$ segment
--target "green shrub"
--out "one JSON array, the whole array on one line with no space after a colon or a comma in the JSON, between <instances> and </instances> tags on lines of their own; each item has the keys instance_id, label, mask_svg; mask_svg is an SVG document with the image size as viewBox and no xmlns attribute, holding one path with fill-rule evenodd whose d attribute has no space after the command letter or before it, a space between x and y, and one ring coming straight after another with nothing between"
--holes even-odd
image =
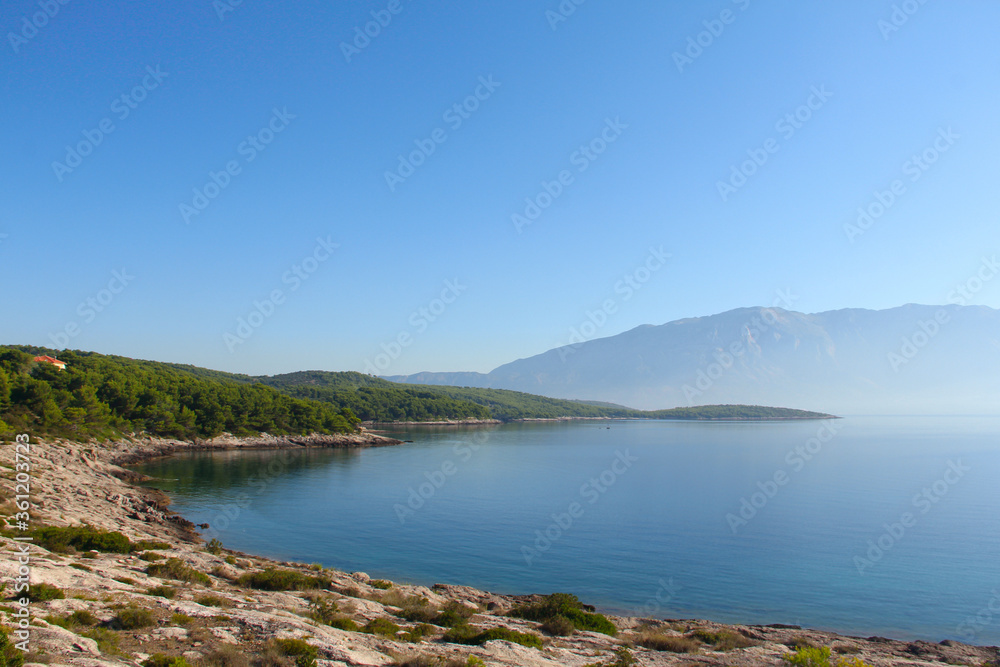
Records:
<instances>
[{"instance_id":1,"label":"green shrub","mask_svg":"<svg viewBox=\"0 0 1000 667\"><path fill-rule=\"evenodd\" d=\"M160 597L167 599L173 599L177 593L176 589L172 587L160 585L149 589L146 593L148 595Z\"/></svg>"},{"instance_id":2,"label":"green shrub","mask_svg":"<svg viewBox=\"0 0 1000 667\"><path fill-rule=\"evenodd\" d=\"M575 631L575 627L572 621L562 615L558 615L550 618L542 623L540 629L544 632L550 635L563 637L572 635Z\"/></svg>"},{"instance_id":3,"label":"green shrub","mask_svg":"<svg viewBox=\"0 0 1000 667\"><path fill-rule=\"evenodd\" d=\"M237 563L237 557L231 554L225 557L225 562L228 564L232 565L236 565Z\"/></svg>"},{"instance_id":4,"label":"green shrub","mask_svg":"<svg viewBox=\"0 0 1000 667\"><path fill-rule=\"evenodd\" d=\"M152 613L147 609L129 607L118 612L114 620L115 625L123 630L131 630L149 627L156 624L156 620Z\"/></svg>"},{"instance_id":5,"label":"green shrub","mask_svg":"<svg viewBox=\"0 0 1000 667\"><path fill-rule=\"evenodd\" d=\"M384 580L373 580L369 582L369 585L376 589L385 590L391 589L393 585L392 582Z\"/></svg>"},{"instance_id":6,"label":"green shrub","mask_svg":"<svg viewBox=\"0 0 1000 667\"><path fill-rule=\"evenodd\" d=\"M474 638L478 636L481 632L476 628L467 624L459 624L449 629L443 636L442 639L447 642L461 644L475 644Z\"/></svg>"},{"instance_id":7,"label":"green shrub","mask_svg":"<svg viewBox=\"0 0 1000 667\"><path fill-rule=\"evenodd\" d=\"M611 667L630 667L639 664L630 650L624 647L622 647L615 650L616 660L608 666Z\"/></svg>"},{"instance_id":8,"label":"green shrub","mask_svg":"<svg viewBox=\"0 0 1000 667\"><path fill-rule=\"evenodd\" d=\"M233 606L231 601L225 598L213 595L203 595L195 598L195 602L204 606L207 606L223 608L228 608Z\"/></svg>"},{"instance_id":9,"label":"green shrub","mask_svg":"<svg viewBox=\"0 0 1000 667\"><path fill-rule=\"evenodd\" d=\"M422 623L407 630L403 635L403 639L406 641L416 643L421 641L425 637L434 634L436 630L431 624Z\"/></svg>"},{"instance_id":10,"label":"green shrub","mask_svg":"<svg viewBox=\"0 0 1000 667\"><path fill-rule=\"evenodd\" d=\"M814 645L800 646L794 654L782 656L784 660L790 664L800 667L834 667L830 661L831 651L830 647L818 647ZM835 663L836 667L872 667L856 657L851 658L841 658ZM799 637L798 639L806 639Z\"/></svg>"},{"instance_id":11,"label":"green shrub","mask_svg":"<svg viewBox=\"0 0 1000 667\"><path fill-rule=\"evenodd\" d=\"M49 615L45 617L44 616L44 620L52 625L56 625L65 629L69 629L70 625L67 618L59 616L53 615Z\"/></svg>"},{"instance_id":12,"label":"green shrub","mask_svg":"<svg viewBox=\"0 0 1000 667\"><path fill-rule=\"evenodd\" d=\"M181 656L170 656L160 653L156 653L151 656L141 663L142 667L191 667L185 658Z\"/></svg>"},{"instance_id":13,"label":"green shrub","mask_svg":"<svg viewBox=\"0 0 1000 667\"><path fill-rule=\"evenodd\" d=\"M200 584L207 586L211 586L211 579L205 574L196 570L188 565L178 558L170 558L162 563L153 563L147 567L146 573L153 576Z\"/></svg>"},{"instance_id":14,"label":"green shrub","mask_svg":"<svg viewBox=\"0 0 1000 667\"><path fill-rule=\"evenodd\" d=\"M221 541L216 538L212 538L206 546L206 551L212 554L217 555L221 553L223 549L223 545Z\"/></svg>"},{"instance_id":15,"label":"green shrub","mask_svg":"<svg viewBox=\"0 0 1000 667\"><path fill-rule=\"evenodd\" d=\"M284 655L295 659L296 667L315 667L318 654L317 649L302 639L274 639L274 644L279 651Z\"/></svg>"},{"instance_id":16,"label":"green shrub","mask_svg":"<svg viewBox=\"0 0 1000 667\"><path fill-rule=\"evenodd\" d=\"M145 561L152 562L163 560L165 557L161 554L151 551L145 551L139 555L139 558Z\"/></svg>"},{"instance_id":17,"label":"green shrub","mask_svg":"<svg viewBox=\"0 0 1000 667\"><path fill-rule=\"evenodd\" d=\"M450 629L443 637L444 641L455 643L474 645L479 645L492 640L504 640L520 644L528 647L542 649L542 641L539 636L529 633L523 633L502 627L494 628L480 632L468 625L462 625Z\"/></svg>"},{"instance_id":18,"label":"green shrub","mask_svg":"<svg viewBox=\"0 0 1000 667\"><path fill-rule=\"evenodd\" d=\"M368 622L363 628L363 632L373 634L389 637L394 637L400 630L399 626L386 618L377 618Z\"/></svg>"},{"instance_id":19,"label":"green shrub","mask_svg":"<svg viewBox=\"0 0 1000 667\"><path fill-rule=\"evenodd\" d=\"M309 618L321 624L329 624L331 620L338 617L338 609L336 603L328 598L324 597L316 597L311 600L310 605Z\"/></svg>"},{"instance_id":20,"label":"green shrub","mask_svg":"<svg viewBox=\"0 0 1000 667\"><path fill-rule=\"evenodd\" d=\"M99 652L109 654L117 654L119 651L118 647L119 637L116 633L104 627L96 627L83 633L83 636L97 641Z\"/></svg>"},{"instance_id":21,"label":"green shrub","mask_svg":"<svg viewBox=\"0 0 1000 667\"><path fill-rule=\"evenodd\" d=\"M46 583L30 584L25 596L34 602L41 602L65 598L65 593L57 587Z\"/></svg>"},{"instance_id":22,"label":"green shrub","mask_svg":"<svg viewBox=\"0 0 1000 667\"><path fill-rule=\"evenodd\" d=\"M516 607L509 613L510 616L543 623L548 620L557 616L561 616L569 620L577 630L585 630L598 632L612 636L617 635L617 629L612 622L603 615L585 611L584 606L575 595L560 593L556 593L548 596L540 602L523 604Z\"/></svg>"},{"instance_id":23,"label":"green shrub","mask_svg":"<svg viewBox=\"0 0 1000 667\"><path fill-rule=\"evenodd\" d=\"M233 645L229 644L222 644L202 659L202 664L208 667L251 667L251 663L249 659L240 649Z\"/></svg>"},{"instance_id":24,"label":"green shrub","mask_svg":"<svg viewBox=\"0 0 1000 667\"><path fill-rule=\"evenodd\" d=\"M429 605L428 601L424 598L420 597L412 597L405 601L400 612L395 615L411 622L426 623L433 622L438 615L437 611L434 607Z\"/></svg>"},{"instance_id":25,"label":"green shrub","mask_svg":"<svg viewBox=\"0 0 1000 667\"><path fill-rule=\"evenodd\" d=\"M683 636L674 636L653 632L646 632L640 634L636 641L637 644L644 647L652 650L677 653L697 653L701 645L696 640Z\"/></svg>"},{"instance_id":26,"label":"green shrub","mask_svg":"<svg viewBox=\"0 0 1000 667\"><path fill-rule=\"evenodd\" d=\"M135 547L125 535L119 532L110 532L86 525L66 527L46 526L31 532L35 542L50 551L58 552L79 551L93 551L128 554L132 552Z\"/></svg>"},{"instance_id":27,"label":"green shrub","mask_svg":"<svg viewBox=\"0 0 1000 667\"><path fill-rule=\"evenodd\" d=\"M154 540L141 540L134 543L134 550L168 550L172 548L172 545L166 542Z\"/></svg>"},{"instance_id":28,"label":"green shrub","mask_svg":"<svg viewBox=\"0 0 1000 667\"><path fill-rule=\"evenodd\" d=\"M11 643L6 631L0 632L0 667L21 667L24 663L24 653L18 649Z\"/></svg>"},{"instance_id":29,"label":"green shrub","mask_svg":"<svg viewBox=\"0 0 1000 667\"><path fill-rule=\"evenodd\" d=\"M727 651L739 648L744 648L753 646L757 643L743 635L732 631L726 631L714 632L703 629L697 629L691 633L691 637L699 640L707 644L713 645L713 648L718 651Z\"/></svg>"},{"instance_id":30,"label":"green shrub","mask_svg":"<svg viewBox=\"0 0 1000 667\"><path fill-rule=\"evenodd\" d=\"M274 568L269 568L262 571L243 574L237 579L236 583L241 586L260 590L277 591L300 590L307 590L327 587L330 582L329 578L318 576L311 576L292 570L282 570Z\"/></svg>"},{"instance_id":31,"label":"green shrub","mask_svg":"<svg viewBox=\"0 0 1000 667\"><path fill-rule=\"evenodd\" d=\"M442 627L453 627L467 623L469 618L473 616L475 611L469 607L454 601L450 601L439 612L430 622Z\"/></svg>"},{"instance_id":32,"label":"green shrub","mask_svg":"<svg viewBox=\"0 0 1000 667\"><path fill-rule=\"evenodd\" d=\"M67 619L71 625L82 626L91 626L97 624L98 620L89 610L78 610L71 613L67 616Z\"/></svg>"},{"instance_id":33,"label":"green shrub","mask_svg":"<svg viewBox=\"0 0 1000 667\"><path fill-rule=\"evenodd\" d=\"M805 646L800 646L794 654L782 656L784 660L793 665L797 665L801 667L830 667L830 662L831 650L827 647Z\"/></svg>"},{"instance_id":34,"label":"green shrub","mask_svg":"<svg viewBox=\"0 0 1000 667\"><path fill-rule=\"evenodd\" d=\"M430 656L421 656L412 656L400 659L393 663L393 667L440 667L442 662L438 659Z\"/></svg>"},{"instance_id":35,"label":"green shrub","mask_svg":"<svg viewBox=\"0 0 1000 667\"><path fill-rule=\"evenodd\" d=\"M190 623L194 620L192 616L179 612L174 612L170 618L170 622L176 625L186 625Z\"/></svg>"},{"instance_id":36,"label":"green shrub","mask_svg":"<svg viewBox=\"0 0 1000 667\"><path fill-rule=\"evenodd\" d=\"M360 628L354 620L348 617L344 616L331 619L328 623L329 626L346 631L356 632L360 631Z\"/></svg>"},{"instance_id":37,"label":"green shrub","mask_svg":"<svg viewBox=\"0 0 1000 667\"><path fill-rule=\"evenodd\" d=\"M615 660L602 664L596 663L589 665L584 666L586 667L632 667L638 663L631 652L627 648L621 647L615 650Z\"/></svg>"},{"instance_id":38,"label":"green shrub","mask_svg":"<svg viewBox=\"0 0 1000 667\"><path fill-rule=\"evenodd\" d=\"M477 635L475 643L480 644L493 640L504 640L520 644L528 647L542 649L542 642L541 638L534 634L515 631L507 628L500 627L487 630Z\"/></svg>"}]
</instances>

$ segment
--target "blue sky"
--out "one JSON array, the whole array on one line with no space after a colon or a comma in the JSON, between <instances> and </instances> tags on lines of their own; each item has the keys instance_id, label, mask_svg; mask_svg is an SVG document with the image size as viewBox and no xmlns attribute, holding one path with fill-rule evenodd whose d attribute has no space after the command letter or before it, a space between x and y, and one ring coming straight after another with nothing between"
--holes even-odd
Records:
<instances>
[{"instance_id":1,"label":"blue sky","mask_svg":"<svg viewBox=\"0 0 1000 667\"><path fill-rule=\"evenodd\" d=\"M986 1L767 3L751 0L605 2L561 3L512 1L489 6L412 0L359 2L184 0L166 3L12 0L0 12L2 59L0 249L6 305L1 341L90 350L259 374L307 369L364 370L371 363L380 374L467 370L481 371L570 342L571 331L595 320L595 336L612 335L636 326L778 302L808 313L850 307L887 308L910 302L942 303L1000 249L997 236L1000 64L995 35L1000 6ZM967 302L1000 307L1000 287L986 282ZM857 227L858 207L878 214Z\"/></svg>"}]
</instances>

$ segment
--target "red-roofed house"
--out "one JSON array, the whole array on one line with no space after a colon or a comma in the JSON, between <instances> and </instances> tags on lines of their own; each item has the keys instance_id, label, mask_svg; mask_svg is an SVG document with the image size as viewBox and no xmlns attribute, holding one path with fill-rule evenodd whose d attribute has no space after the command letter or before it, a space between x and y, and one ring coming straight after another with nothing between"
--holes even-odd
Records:
<instances>
[{"instance_id":1,"label":"red-roofed house","mask_svg":"<svg viewBox=\"0 0 1000 667\"><path fill-rule=\"evenodd\" d=\"M61 370L65 370L66 362L61 361L55 358L48 356L36 356L33 361L40 362L49 363L54 365Z\"/></svg>"}]
</instances>

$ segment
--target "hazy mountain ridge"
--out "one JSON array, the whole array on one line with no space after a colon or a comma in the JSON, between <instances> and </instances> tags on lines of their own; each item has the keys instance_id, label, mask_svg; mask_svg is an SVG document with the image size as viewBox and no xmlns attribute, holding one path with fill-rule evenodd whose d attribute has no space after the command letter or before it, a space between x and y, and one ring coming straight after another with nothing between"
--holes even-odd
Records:
<instances>
[{"instance_id":1,"label":"hazy mountain ridge","mask_svg":"<svg viewBox=\"0 0 1000 667\"><path fill-rule=\"evenodd\" d=\"M569 399L608 401L642 409L654 409L667 405L698 405L728 403L766 404L823 408L834 412L953 413L996 412L1000 406L1000 311L983 306L929 306L910 304L887 310L846 309L809 314L775 308L742 308L711 316L678 320L661 325L644 325L614 336L558 348L500 366L489 373L424 373L386 378L397 382L501 388Z\"/></svg>"}]
</instances>

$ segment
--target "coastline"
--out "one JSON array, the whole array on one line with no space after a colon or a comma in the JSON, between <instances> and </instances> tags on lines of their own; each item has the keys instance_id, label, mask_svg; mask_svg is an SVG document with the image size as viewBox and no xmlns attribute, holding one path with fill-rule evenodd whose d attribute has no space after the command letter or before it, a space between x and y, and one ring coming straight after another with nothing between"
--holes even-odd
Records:
<instances>
[{"instance_id":1,"label":"coastline","mask_svg":"<svg viewBox=\"0 0 1000 667\"><path fill-rule=\"evenodd\" d=\"M521 418L505 420L491 419L485 419L422 421L382 422L373 421L363 422L364 427L382 432L391 431L392 427L407 426L481 426L498 425L510 423L533 423L587 421L601 421L605 422L620 421L652 421L703 422L748 423L774 422L811 421L824 421L830 419L843 419L841 416L824 414L819 416L798 416L767 418L697 418L691 417L681 418L659 417L581 417Z\"/></svg>"},{"instance_id":2,"label":"coastline","mask_svg":"<svg viewBox=\"0 0 1000 667\"><path fill-rule=\"evenodd\" d=\"M796 642L835 647L841 654L859 658L871 665L995 664L999 653L995 647L975 647L953 642L898 641L875 637L863 639L791 626L726 625L702 620L663 620L608 616L619 631L616 639L601 633L578 631L570 637L547 637L535 622L503 616L512 606L535 596L498 595L461 586L438 584L430 588L397 583L387 590L374 586L367 574L321 570L330 583L323 594L360 625L376 619L388 619L405 629L417 626L396 616L405 596L420 596L436 607L453 602L476 610L471 622L480 628L502 627L543 636L546 645L540 650L497 639L477 647L441 642L442 627L418 642L332 628L308 618L310 592L261 591L238 586L238 576L272 566L315 576L316 568L229 551L208 553L191 523L169 511L170 498L160 491L135 485L141 476L120 466L181 451L257 448L386 446L401 442L367 433L339 438L219 438L189 443L151 437L89 444L60 440L32 443L32 520L58 526L89 524L102 529L120 531L133 540L164 540L171 547L158 552L207 574L208 586L173 581L148 574L149 562L132 555L101 553L94 558L54 553L37 546L32 549L32 583L45 582L66 591L65 598L32 603L33 646L66 665L133 665L153 652L182 655L193 661L235 645L243 652L261 653L272 638L304 638L328 665L390 665L414 655L466 660L473 654L488 665L568 665L573 667L610 662L615 648L632 643L643 629L683 639L699 631L736 633L754 645L719 651L703 645L691 654L631 647L637 665L785 665L782 659ZM96 640L42 619L87 609L110 628L121 605L150 609L156 625L133 631L113 630L125 655L115 655ZM7 582L17 575L17 543L6 535L2 537L8 554L0 566ZM150 589L165 585L179 590L172 600L149 594ZM3 447L0 463L14 471L14 447ZM228 601L228 607L204 603L207 595ZM6 625L17 625L8 609L3 610ZM174 624L178 614L194 620ZM45 659L40 653L28 659Z\"/></svg>"}]
</instances>

